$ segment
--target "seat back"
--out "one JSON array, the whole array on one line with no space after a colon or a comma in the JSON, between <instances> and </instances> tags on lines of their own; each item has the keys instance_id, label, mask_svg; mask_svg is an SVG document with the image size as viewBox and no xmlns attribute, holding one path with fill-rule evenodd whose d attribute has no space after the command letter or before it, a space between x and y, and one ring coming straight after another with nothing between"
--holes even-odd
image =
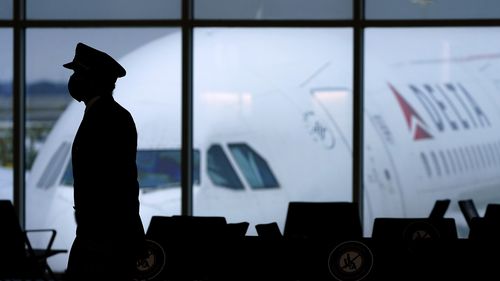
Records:
<instances>
[{"instance_id":1,"label":"seat back","mask_svg":"<svg viewBox=\"0 0 500 281\"><path fill-rule=\"evenodd\" d=\"M247 222L240 222L236 223L227 223L226 228L226 235L230 238L241 238L245 237L246 234L250 224Z\"/></svg>"},{"instance_id":2,"label":"seat back","mask_svg":"<svg viewBox=\"0 0 500 281\"><path fill-rule=\"evenodd\" d=\"M490 221L500 223L500 204L498 204L490 203L489 205L488 203L486 210L484 214L484 218L490 220Z\"/></svg>"},{"instance_id":3,"label":"seat back","mask_svg":"<svg viewBox=\"0 0 500 281\"><path fill-rule=\"evenodd\" d=\"M220 238L228 234L228 229L225 217L195 216L153 216L147 229L146 236L157 241L175 239L179 239L183 240L190 239L205 239Z\"/></svg>"},{"instance_id":4,"label":"seat back","mask_svg":"<svg viewBox=\"0 0 500 281\"><path fill-rule=\"evenodd\" d=\"M213 264L220 260L215 257L224 252L222 241L227 243L227 238L230 232L238 236L242 233L238 231L232 231L228 229L227 223L225 217L179 216L153 216L146 232L146 238L154 241L165 250L166 258L166 266L158 273L157 280L204 280L216 270Z\"/></svg>"},{"instance_id":5,"label":"seat back","mask_svg":"<svg viewBox=\"0 0 500 281\"><path fill-rule=\"evenodd\" d=\"M255 225L255 228L259 237L266 239L278 239L283 237L279 228L278 224L275 222L270 222L272 223L260 224Z\"/></svg>"},{"instance_id":6,"label":"seat back","mask_svg":"<svg viewBox=\"0 0 500 281\"><path fill-rule=\"evenodd\" d=\"M290 202L288 208L283 235L287 238L312 239L316 238L330 240L341 240L362 238L362 230L358 207L357 203L351 202Z\"/></svg>"},{"instance_id":7,"label":"seat back","mask_svg":"<svg viewBox=\"0 0 500 281\"><path fill-rule=\"evenodd\" d=\"M444 199L440 200L436 200L432 210L431 211L429 215L429 219L430 218L436 219L443 218L450 204L451 200L449 199Z\"/></svg>"},{"instance_id":8,"label":"seat back","mask_svg":"<svg viewBox=\"0 0 500 281\"><path fill-rule=\"evenodd\" d=\"M472 199L463 199L465 200L460 200L458 201L459 207L470 229L471 223L474 218L476 218L480 217L480 216L474 203Z\"/></svg>"},{"instance_id":9,"label":"seat back","mask_svg":"<svg viewBox=\"0 0 500 281\"><path fill-rule=\"evenodd\" d=\"M495 243L498 243L500 235L500 204L496 204L490 203L487 207L483 217L478 216L473 218L469 226L470 227L469 238L478 241L495 241Z\"/></svg>"},{"instance_id":10,"label":"seat back","mask_svg":"<svg viewBox=\"0 0 500 281\"><path fill-rule=\"evenodd\" d=\"M46 260L50 257L57 254L68 252L64 249L59 249L53 250L51 247L55 237L56 231L52 229L30 229L29 232L48 232L52 233L51 237L45 249L33 249L27 235L27 231L23 231L13 205L9 200L0 200L0 280L8 279L35 280L42 279L46 281L48 276L52 280L57 280Z\"/></svg>"},{"instance_id":11,"label":"seat back","mask_svg":"<svg viewBox=\"0 0 500 281\"><path fill-rule=\"evenodd\" d=\"M412 241L424 239L435 240L448 240L457 239L458 237L455 220L451 218L432 219L430 218L375 218L372 234L373 239L388 241Z\"/></svg>"},{"instance_id":12,"label":"seat back","mask_svg":"<svg viewBox=\"0 0 500 281\"><path fill-rule=\"evenodd\" d=\"M26 257L26 235L22 230L19 223L18 217L10 200L0 200L0 268L0 272L4 272L8 270L16 270L12 267L18 267Z\"/></svg>"}]
</instances>

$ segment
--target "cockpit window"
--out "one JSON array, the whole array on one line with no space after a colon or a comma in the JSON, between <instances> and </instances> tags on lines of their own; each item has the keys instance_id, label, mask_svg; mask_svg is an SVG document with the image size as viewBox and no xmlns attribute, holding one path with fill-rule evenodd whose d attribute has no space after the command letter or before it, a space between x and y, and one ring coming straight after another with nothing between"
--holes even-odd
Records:
<instances>
[{"instance_id":1,"label":"cockpit window","mask_svg":"<svg viewBox=\"0 0 500 281\"><path fill-rule=\"evenodd\" d=\"M43 173L43 175L37 183L37 187L45 189L50 187L54 185L57 181L57 177L60 173L64 167L64 161L70 151L71 145L69 142L63 142L58 148L55 153L50 160L49 165L47 165Z\"/></svg>"},{"instance_id":2,"label":"cockpit window","mask_svg":"<svg viewBox=\"0 0 500 281\"><path fill-rule=\"evenodd\" d=\"M137 164L139 186L143 191L152 190L160 188L179 187L181 183L181 150L138 150L136 162ZM198 150L193 150L193 184L198 185L200 184L200 154ZM73 178L71 160L69 162L60 184L71 186L73 185Z\"/></svg>"},{"instance_id":3,"label":"cockpit window","mask_svg":"<svg viewBox=\"0 0 500 281\"><path fill-rule=\"evenodd\" d=\"M137 154L137 160L139 184L142 189L149 189L171 187L179 187L181 184L181 150L139 150ZM200 156L199 151L195 150L193 152L193 184L200 184L200 175L199 162Z\"/></svg>"},{"instance_id":4,"label":"cockpit window","mask_svg":"<svg viewBox=\"0 0 500 281\"><path fill-rule=\"evenodd\" d=\"M208 174L214 185L227 188L237 190L241 190L245 188L242 183L238 177L229 160L220 145L213 145L208 149L207 156L207 164Z\"/></svg>"},{"instance_id":5,"label":"cockpit window","mask_svg":"<svg viewBox=\"0 0 500 281\"><path fill-rule=\"evenodd\" d=\"M65 171L61 180L61 185L68 186L73 186L73 178L72 167L72 163L71 158L70 158L66 167Z\"/></svg>"},{"instance_id":6,"label":"cockpit window","mask_svg":"<svg viewBox=\"0 0 500 281\"><path fill-rule=\"evenodd\" d=\"M251 147L246 144L229 144L230 150L233 156L248 182L253 189L259 189L278 188L279 186L278 182L272 172L267 162L255 151Z\"/></svg>"}]
</instances>

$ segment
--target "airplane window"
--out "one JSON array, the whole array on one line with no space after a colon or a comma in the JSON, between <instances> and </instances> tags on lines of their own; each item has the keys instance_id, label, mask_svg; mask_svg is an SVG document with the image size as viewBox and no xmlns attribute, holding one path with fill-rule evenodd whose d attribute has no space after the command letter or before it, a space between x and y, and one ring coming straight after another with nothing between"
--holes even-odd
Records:
<instances>
[{"instance_id":1,"label":"airplane window","mask_svg":"<svg viewBox=\"0 0 500 281\"><path fill-rule=\"evenodd\" d=\"M181 184L181 150L140 150L137 154L138 176L141 189L150 189L170 187L179 187ZM193 171L193 184L200 184L200 171L199 166L200 152L195 150L194 152Z\"/></svg>"},{"instance_id":2,"label":"airplane window","mask_svg":"<svg viewBox=\"0 0 500 281\"><path fill-rule=\"evenodd\" d=\"M230 144L229 148L241 170L252 188L257 189L275 188L280 187L270 168L266 160L262 158L259 154L246 144Z\"/></svg>"},{"instance_id":3,"label":"airplane window","mask_svg":"<svg viewBox=\"0 0 500 281\"><path fill-rule=\"evenodd\" d=\"M69 160L62 178L61 181L61 185L68 186L73 186L73 179L72 166L72 162L70 158Z\"/></svg>"},{"instance_id":4,"label":"airplane window","mask_svg":"<svg viewBox=\"0 0 500 281\"><path fill-rule=\"evenodd\" d=\"M37 183L37 187L42 188L48 188L54 185L56 179L64 165L64 161L70 150L71 144L67 142L63 142L52 157L50 161L51 164L46 166L45 171L44 169L43 175Z\"/></svg>"},{"instance_id":5,"label":"airplane window","mask_svg":"<svg viewBox=\"0 0 500 281\"><path fill-rule=\"evenodd\" d=\"M213 183L217 186L229 188L229 189L240 190L244 189L244 187L230 163L221 146L219 145L212 145L208 150L207 154L207 158L208 174Z\"/></svg>"},{"instance_id":6,"label":"airplane window","mask_svg":"<svg viewBox=\"0 0 500 281\"><path fill-rule=\"evenodd\" d=\"M136 159L138 172L138 179L141 190L145 191L149 191L160 188L179 187L181 184L181 150L138 150ZM200 184L200 154L198 150L195 150L193 154L194 155L193 168L193 184L198 185ZM62 178L61 183L62 185L71 186L73 185L73 178L71 161L69 161L65 172Z\"/></svg>"}]
</instances>

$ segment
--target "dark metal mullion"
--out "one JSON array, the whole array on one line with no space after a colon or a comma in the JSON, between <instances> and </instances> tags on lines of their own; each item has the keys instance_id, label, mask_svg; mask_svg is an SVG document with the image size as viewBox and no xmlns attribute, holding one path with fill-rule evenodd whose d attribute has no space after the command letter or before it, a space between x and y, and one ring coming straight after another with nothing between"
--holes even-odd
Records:
<instances>
[{"instance_id":1,"label":"dark metal mullion","mask_svg":"<svg viewBox=\"0 0 500 281\"><path fill-rule=\"evenodd\" d=\"M14 24L12 20L0 20L0 28L7 27L12 28Z\"/></svg>"},{"instance_id":2,"label":"dark metal mullion","mask_svg":"<svg viewBox=\"0 0 500 281\"><path fill-rule=\"evenodd\" d=\"M371 20L363 20L363 25L366 27L397 27L395 28L404 27L486 27L490 26L493 27L495 26L500 27L500 19L467 19L459 20L461 19L438 20L439 19L433 20Z\"/></svg>"},{"instance_id":3,"label":"dark metal mullion","mask_svg":"<svg viewBox=\"0 0 500 281\"><path fill-rule=\"evenodd\" d=\"M363 120L364 113L363 102L363 80L364 46L363 42L364 30L363 21L364 15L363 4L364 0L354 0L353 15L354 24L353 29L353 137L353 149L352 178L353 182L352 191L353 202L359 203L358 204L361 222L363 222L364 213L363 212L364 208L363 191Z\"/></svg>"},{"instance_id":4,"label":"dark metal mullion","mask_svg":"<svg viewBox=\"0 0 500 281\"><path fill-rule=\"evenodd\" d=\"M193 213L192 169L193 165L193 114L193 38L193 27L190 25L192 17L192 0L183 0L182 13L182 114L182 129L181 133L182 145L181 152L182 156L181 165L182 169L181 178L181 215L192 215Z\"/></svg>"},{"instance_id":5,"label":"dark metal mullion","mask_svg":"<svg viewBox=\"0 0 500 281\"><path fill-rule=\"evenodd\" d=\"M25 0L14 1L14 14L13 47L14 60L13 75L13 136L14 159L13 176L13 203L18 215L21 227L25 229L25 138L25 30L20 23L23 21L25 13Z\"/></svg>"},{"instance_id":6,"label":"dark metal mullion","mask_svg":"<svg viewBox=\"0 0 500 281\"><path fill-rule=\"evenodd\" d=\"M191 18L190 20L177 19L155 20L28 20L17 20L15 24L25 28L32 27L40 28L59 27L65 28L72 27L94 27L98 28L107 27L177 27L187 25L194 27L298 27L351 27L354 25L360 25L364 27L447 27L500 27L500 19L477 19L423 20L372 20L368 19L338 20L226 20L222 19L218 20L213 20L195 19ZM14 26L14 20L0 20L0 27L10 27Z\"/></svg>"},{"instance_id":7,"label":"dark metal mullion","mask_svg":"<svg viewBox=\"0 0 500 281\"><path fill-rule=\"evenodd\" d=\"M193 19L192 16L190 20L178 19L152 20L64 20L23 20L22 25L26 27L157 27L180 26L187 24L196 27L347 27L352 26L352 20L232 20L226 20L222 19L218 20ZM4 23L8 24L9 20Z\"/></svg>"},{"instance_id":8,"label":"dark metal mullion","mask_svg":"<svg viewBox=\"0 0 500 281\"><path fill-rule=\"evenodd\" d=\"M225 19L217 20L202 20L193 20L192 24L197 27L268 27L272 28L279 27L348 27L352 26L352 20L332 20L328 19L322 20L223 20Z\"/></svg>"},{"instance_id":9,"label":"dark metal mullion","mask_svg":"<svg viewBox=\"0 0 500 281\"><path fill-rule=\"evenodd\" d=\"M197 27L351 27L357 25L364 27L461 27L474 26L478 27L485 26L500 26L500 19L474 19L462 20L458 19L442 20L420 20L416 19L404 20L373 20L358 17L351 20L336 20L332 19L322 20L223 20L192 20L192 24ZM356 2L363 0L355 0L353 10L355 14L358 9L356 6L362 6Z\"/></svg>"},{"instance_id":10,"label":"dark metal mullion","mask_svg":"<svg viewBox=\"0 0 500 281\"><path fill-rule=\"evenodd\" d=\"M78 27L87 28L102 28L125 27L178 27L182 25L183 21L178 19L154 20L85 20L28 20L21 21L22 26L26 27L47 28L80 28Z\"/></svg>"}]
</instances>

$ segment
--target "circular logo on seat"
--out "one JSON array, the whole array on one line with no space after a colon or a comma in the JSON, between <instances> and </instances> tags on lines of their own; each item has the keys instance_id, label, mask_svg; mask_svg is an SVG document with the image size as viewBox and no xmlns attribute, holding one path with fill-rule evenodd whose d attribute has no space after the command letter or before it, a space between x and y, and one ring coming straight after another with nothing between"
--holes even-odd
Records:
<instances>
[{"instance_id":1,"label":"circular logo on seat","mask_svg":"<svg viewBox=\"0 0 500 281\"><path fill-rule=\"evenodd\" d=\"M146 240L146 246L147 248L145 257L137 261L136 265L137 273L136 281L143 281L150 280L156 277L163 269L165 265L166 259L165 251L161 245L156 242L152 240Z\"/></svg>"},{"instance_id":2,"label":"circular logo on seat","mask_svg":"<svg viewBox=\"0 0 500 281\"><path fill-rule=\"evenodd\" d=\"M414 222L410 224L406 227L404 231L403 236L406 241L432 240L435 240L440 238L439 232L434 226L429 223L420 221L421 222Z\"/></svg>"},{"instance_id":3,"label":"circular logo on seat","mask_svg":"<svg viewBox=\"0 0 500 281\"><path fill-rule=\"evenodd\" d=\"M329 254L328 265L331 275L338 280L345 281L354 281L361 280L369 274L373 265L373 255L371 251L364 243L357 241L346 241L336 246Z\"/></svg>"}]
</instances>

